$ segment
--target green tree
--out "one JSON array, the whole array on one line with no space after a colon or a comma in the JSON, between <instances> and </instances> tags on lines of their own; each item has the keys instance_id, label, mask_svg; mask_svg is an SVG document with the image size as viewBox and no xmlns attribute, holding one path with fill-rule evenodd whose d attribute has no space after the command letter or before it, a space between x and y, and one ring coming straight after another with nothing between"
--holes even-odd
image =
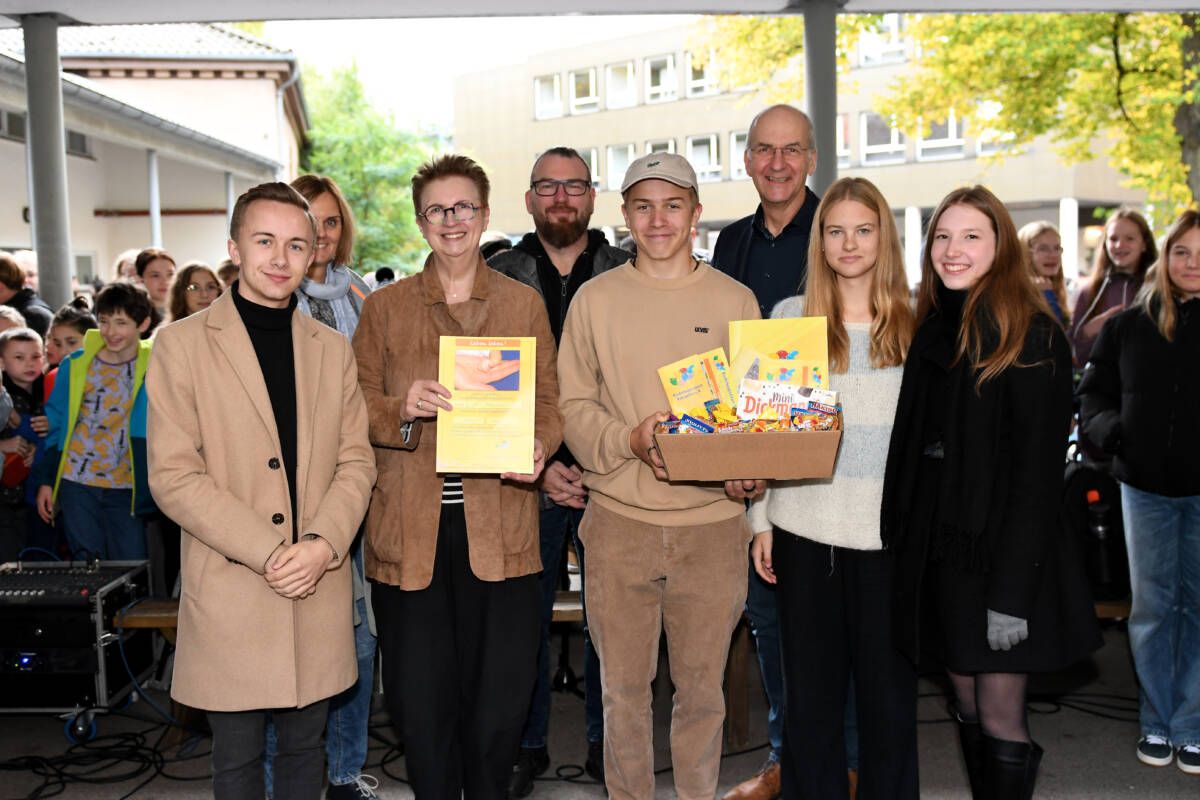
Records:
<instances>
[{"instance_id":1,"label":"green tree","mask_svg":"<svg viewBox=\"0 0 1200 800\"><path fill-rule=\"evenodd\" d=\"M306 70L303 77L310 116L309 145L301 159L305 170L330 176L338 183L354 213L357 225L355 252L357 269L365 272L387 265L408 272L417 271L424 244L415 223L410 184L412 174L431 152L426 138L398 129L391 118L369 105L355 65L322 76Z\"/></svg>"},{"instance_id":2,"label":"green tree","mask_svg":"<svg viewBox=\"0 0 1200 800\"><path fill-rule=\"evenodd\" d=\"M1045 134L1069 162L1093 158L1098 144L1131 186L1145 190L1153 203L1172 212L1200 200L1200 14L1077 14L966 14L907 17L907 34L917 43L911 67L879 102L877 111L894 116L898 126L911 134L945 118L949 109L976 129L1006 131L1014 148ZM737 77L741 86L750 78L773 85L778 66L800 53L802 22L798 17L752 18L720 17L708 23L703 42L725 43L716 57L731 64L721 71ZM845 15L839 17L839 40L865 29ZM761 35L780 48L760 52L752 44Z\"/></svg>"}]
</instances>

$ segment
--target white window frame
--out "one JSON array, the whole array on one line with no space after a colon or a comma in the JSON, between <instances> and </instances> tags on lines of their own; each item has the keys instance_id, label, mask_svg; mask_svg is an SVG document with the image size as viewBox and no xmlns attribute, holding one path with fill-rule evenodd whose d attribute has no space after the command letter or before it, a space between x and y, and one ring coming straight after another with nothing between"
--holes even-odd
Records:
<instances>
[{"instance_id":1,"label":"white window frame","mask_svg":"<svg viewBox=\"0 0 1200 800\"><path fill-rule=\"evenodd\" d=\"M629 166L637 158L636 147L632 142L627 144L607 145L606 150L605 166L610 188L614 190L619 189L621 183L624 179L624 175ZM613 165L613 155L621 148L625 148L627 156L627 162L624 168L619 169Z\"/></svg>"},{"instance_id":2,"label":"white window frame","mask_svg":"<svg viewBox=\"0 0 1200 800\"><path fill-rule=\"evenodd\" d=\"M595 147L583 147L576 150L584 160L588 163L590 172L592 179L592 184L598 191L602 186L600 167L599 149Z\"/></svg>"},{"instance_id":3,"label":"white window frame","mask_svg":"<svg viewBox=\"0 0 1200 800\"><path fill-rule=\"evenodd\" d=\"M632 60L607 65L605 69L605 102L606 108L611 109L634 107L637 103L636 63ZM627 90L623 93L617 93L614 89L614 75L619 69L627 72Z\"/></svg>"},{"instance_id":4,"label":"white window frame","mask_svg":"<svg viewBox=\"0 0 1200 800\"><path fill-rule=\"evenodd\" d=\"M535 77L533 88L534 116L536 120L553 119L563 116L562 74L554 73ZM552 104L543 104L541 91L542 81L552 81L555 99Z\"/></svg>"},{"instance_id":5,"label":"white window frame","mask_svg":"<svg viewBox=\"0 0 1200 800\"><path fill-rule=\"evenodd\" d=\"M907 43L905 38L903 16L898 13L885 13L883 17L883 30L866 32L860 36L858 44L858 67L871 67L904 62L907 58Z\"/></svg>"},{"instance_id":6,"label":"white window frame","mask_svg":"<svg viewBox=\"0 0 1200 800\"><path fill-rule=\"evenodd\" d=\"M896 128L894 121L890 121L873 111L860 112L860 140L861 162L862 166L874 166L904 163L907 159L907 146L903 134ZM869 145L868 128L868 122L871 117L878 117L889 122L891 135L889 143L885 145Z\"/></svg>"},{"instance_id":7,"label":"white window frame","mask_svg":"<svg viewBox=\"0 0 1200 800\"><path fill-rule=\"evenodd\" d=\"M730 179L735 180L749 179L746 171L744 154L748 143L748 130L746 131L735 131L730 134L729 158L730 170ZM741 139L740 145L738 139Z\"/></svg>"},{"instance_id":8,"label":"white window frame","mask_svg":"<svg viewBox=\"0 0 1200 800\"><path fill-rule=\"evenodd\" d=\"M674 54L665 54L645 58L643 63L644 81L644 94L645 102L649 104L673 101L678 98L678 74L677 74ZM665 62L666 66L665 72L666 80L663 85L656 87L651 82L654 70L654 65L658 62Z\"/></svg>"},{"instance_id":9,"label":"white window frame","mask_svg":"<svg viewBox=\"0 0 1200 800\"><path fill-rule=\"evenodd\" d=\"M963 124L957 120L956 115L952 109L947 115L945 122L947 126L947 135L943 138L926 138L924 134L924 121L919 119L921 134L917 142L917 161L929 161L950 160L964 158L966 153L965 142L963 135Z\"/></svg>"},{"instance_id":10,"label":"white window frame","mask_svg":"<svg viewBox=\"0 0 1200 800\"><path fill-rule=\"evenodd\" d=\"M653 152L665 152L673 154L676 153L676 140L674 137L665 139L650 139L645 141L644 146L644 153L648 155ZM667 146L665 150L657 150L651 149L656 145L660 145L665 143Z\"/></svg>"},{"instance_id":11,"label":"white window frame","mask_svg":"<svg viewBox=\"0 0 1200 800\"><path fill-rule=\"evenodd\" d=\"M710 96L716 94L720 91L714 68L714 55L710 53L701 78L697 79L693 74L693 54L689 51L686 55L687 82L686 89L686 96L690 98Z\"/></svg>"},{"instance_id":12,"label":"white window frame","mask_svg":"<svg viewBox=\"0 0 1200 800\"><path fill-rule=\"evenodd\" d=\"M835 151L839 168L846 168L851 165L852 153L850 142L850 114L837 114L835 133Z\"/></svg>"},{"instance_id":13,"label":"white window frame","mask_svg":"<svg viewBox=\"0 0 1200 800\"><path fill-rule=\"evenodd\" d=\"M598 70L594 67L571 70L568 75L569 111L573 115L592 113L600 111L600 98L598 80ZM576 77L585 74L590 84L591 91L589 95L582 96L576 95Z\"/></svg>"},{"instance_id":14,"label":"white window frame","mask_svg":"<svg viewBox=\"0 0 1200 800\"><path fill-rule=\"evenodd\" d=\"M719 145L721 137L716 133L686 136L685 156L696 171L698 182L713 182L721 180L721 165ZM694 156L694 146L703 142L708 145L710 154L716 158L703 166L698 165L697 160Z\"/></svg>"}]
</instances>

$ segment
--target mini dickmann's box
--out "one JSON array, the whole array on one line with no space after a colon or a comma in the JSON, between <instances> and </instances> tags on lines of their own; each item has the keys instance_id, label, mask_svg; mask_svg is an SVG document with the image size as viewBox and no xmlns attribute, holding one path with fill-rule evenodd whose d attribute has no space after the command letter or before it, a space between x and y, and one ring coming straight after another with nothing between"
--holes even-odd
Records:
<instances>
[{"instance_id":1,"label":"mini dickmann's box","mask_svg":"<svg viewBox=\"0 0 1200 800\"><path fill-rule=\"evenodd\" d=\"M671 482L701 482L750 479L792 480L810 478L826 478L832 476L842 436L843 421L839 412L837 429L828 431L782 431L697 434L669 433L659 430L654 437Z\"/></svg>"}]
</instances>

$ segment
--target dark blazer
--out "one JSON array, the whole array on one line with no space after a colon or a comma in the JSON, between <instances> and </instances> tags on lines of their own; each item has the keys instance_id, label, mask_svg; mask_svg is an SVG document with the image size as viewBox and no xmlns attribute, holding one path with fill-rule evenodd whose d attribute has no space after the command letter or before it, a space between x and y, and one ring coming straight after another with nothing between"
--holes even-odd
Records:
<instances>
[{"instance_id":1,"label":"dark blazer","mask_svg":"<svg viewBox=\"0 0 1200 800\"><path fill-rule=\"evenodd\" d=\"M1195 464L1200 445L1200 301L1176 302L1177 322L1174 341L1167 341L1141 305L1134 305L1107 321L1097 338L1078 390L1083 431L1090 440L1114 457L1113 476L1140 490L1173 497L1200 495L1200 469Z\"/></svg>"},{"instance_id":2,"label":"dark blazer","mask_svg":"<svg viewBox=\"0 0 1200 800\"><path fill-rule=\"evenodd\" d=\"M755 213L735 221L722 229L712 253L711 265L742 283L747 284L749 252L754 230L754 221L761 211L761 206ZM805 199L792 224L798 224L806 231L810 229L820 200L817 195L807 188Z\"/></svg>"}]
</instances>

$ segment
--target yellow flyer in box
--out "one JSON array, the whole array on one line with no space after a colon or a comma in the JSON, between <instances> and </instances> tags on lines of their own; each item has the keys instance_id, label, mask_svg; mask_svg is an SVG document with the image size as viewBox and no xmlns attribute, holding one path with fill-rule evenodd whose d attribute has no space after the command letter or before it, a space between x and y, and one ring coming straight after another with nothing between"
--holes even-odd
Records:
<instances>
[{"instance_id":1,"label":"yellow flyer in box","mask_svg":"<svg viewBox=\"0 0 1200 800\"><path fill-rule=\"evenodd\" d=\"M738 381L744 378L779 383L828 388L828 358L827 321L824 316L758 320L734 321L729 323L730 350L734 375Z\"/></svg>"},{"instance_id":2,"label":"yellow flyer in box","mask_svg":"<svg viewBox=\"0 0 1200 800\"><path fill-rule=\"evenodd\" d=\"M452 411L439 410L436 450L436 468L438 472L459 474L532 473L534 448L536 339L532 337L486 338L441 336L439 355L439 382L451 391Z\"/></svg>"},{"instance_id":3,"label":"yellow flyer in box","mask_svg":"<svg viewBox=\"0 0 1200 800\"><path fill-rule=\"evenodd\" d=\"M736 404L736 395L729 372L729 365L723 347L688 357L659 368L658 373L673 414L680 417L704 406L709 400L717 400L731 407Z\"/></svg>"}]
</instances>

